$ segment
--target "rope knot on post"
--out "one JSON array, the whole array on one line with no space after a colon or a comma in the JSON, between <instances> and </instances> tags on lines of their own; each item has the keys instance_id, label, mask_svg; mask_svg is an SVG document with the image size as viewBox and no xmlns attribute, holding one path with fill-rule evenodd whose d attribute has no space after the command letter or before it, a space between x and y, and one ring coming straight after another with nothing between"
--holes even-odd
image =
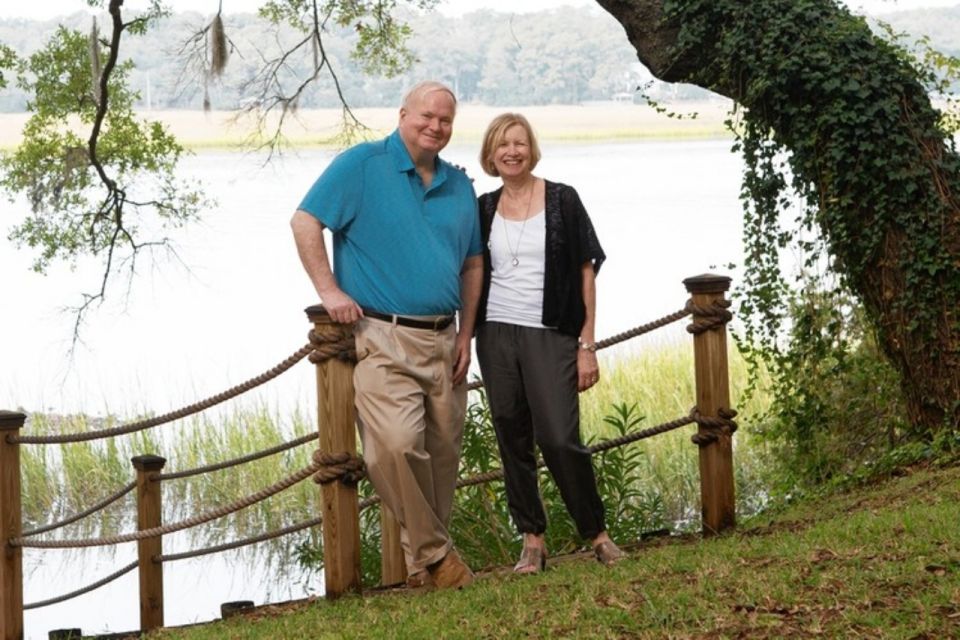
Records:
<instances>
[{"instance_id":1,"label":"rope knot on post","mask_svg":"<svg viewBox=\"0 0 960 640\"><path fill-rule=\"evenodd\" d=\"M733 419L738 413L732 409L720 408L717 417L708 417L701 414L695 406L691 411L690 416L702 430L691 437L691 441L701 447L705 446L717 441L721 435L733 435L739 426Z\"/></svg>"},{"instance_id":2,"label":"rope knot on post","mask_svg":"<svg viewBox=\"0 0 960 640\"><path fill-rule=\"evenodd\" d=\"M726 299L715 300L710 306L696 305L691 298L686 304L685 310L694 316L694 320L687 327L687 331L695 336L707 331L721 329L733 318L732 314L728 309L732 302Z\"/></svg>"},{"instance_id":3,"label":"rope knot on post","mask_svg":"<svg viewBox=\"0 0 960 640\"><path fill-rule=\"evenodd\" d=\"M352 326L341 326L338 332L327 336L320 335L314 330L309 331L308 338L313 350L308 357L309 361L314 364L319 364L332 358L347 362L356 362L356 352Z\"/></svg>"},{"instance_id":4,"label":"rope knot on post","mask_svg":"<svg viewBox=\"0 0 960 640\"><path fill-rule=\"evenodd\" d=\"M356 485L366 474L365 466L362 458L349 452L327 453L317 450L313 454L314 462L322 466L312 477L317 484L327 484L339 479L346 485Z\"/></svg>"}]
</instances>

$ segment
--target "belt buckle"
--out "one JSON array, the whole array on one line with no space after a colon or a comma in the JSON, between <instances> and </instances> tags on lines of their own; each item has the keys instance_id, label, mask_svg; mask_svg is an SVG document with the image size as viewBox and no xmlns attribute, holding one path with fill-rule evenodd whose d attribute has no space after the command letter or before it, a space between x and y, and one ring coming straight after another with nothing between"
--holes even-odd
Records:
<instances>
[{"instance_id":1,"label":"belt buckle","mask_svg":"<svg viewBox=\"0 0 960 640\"><path fill-rule=\"evenodd\" d=\"M440 330L440 326L446 319L446 317L442 316L438 317L434 321L433 331L438 331Z\"/></svg>"}]
</instances>

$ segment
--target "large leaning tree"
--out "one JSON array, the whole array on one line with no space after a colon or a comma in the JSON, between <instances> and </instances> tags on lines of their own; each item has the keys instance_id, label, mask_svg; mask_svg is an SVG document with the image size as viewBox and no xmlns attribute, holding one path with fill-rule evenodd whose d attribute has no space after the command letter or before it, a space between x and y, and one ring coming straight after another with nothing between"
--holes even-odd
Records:
<instances>
[{"instance_id":1,"label":"large leaning tree","mask_svg":"<svg viewBox=\"0 0 960 640\"><path fill-rule=\"evenodd\" d=\"M924 433L960 428L960 159L918 72L900 49L872 34L865 21L829 0L596 0L623 25L642 62L662 81L693 83L735 100L744 109L739 141L748 166L743 186L751 201L747 221L747 275L759 290L775 278L777 249L787 241L777 222L791 189L803 199L800 226L818 229L834 268L862 302L876 328L879 343L900 374L911 422Z\"/></svg>"}]
</instances>

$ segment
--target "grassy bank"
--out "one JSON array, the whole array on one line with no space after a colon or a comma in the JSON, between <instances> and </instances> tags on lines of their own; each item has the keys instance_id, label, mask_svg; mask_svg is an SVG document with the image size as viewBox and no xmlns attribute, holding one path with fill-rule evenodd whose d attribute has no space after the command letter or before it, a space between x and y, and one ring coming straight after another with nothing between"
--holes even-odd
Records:
<instances>
[{"instance_id":1,"label":"grassy bank","mask_svg":"<svg viewBox=\"0 0 960 640\"><path fill-rule=\"evenodd\" d=\"M955 521L960 508L960 466L938 469L918 469L879 485L822 498L746 524L734 534L706 540L694 535L646 542L632 549L630 558L608 571L583 555L560 558L542 576L519 578L504 570L487 571L475 585L463 591L410 594L404 591L262 609L249 616L183 630L166 630L155 636L165 640L345 638L567 638L580 637L603 638L960 638L960 532Z\"/></svg>"},{"instance_id":2,"label":"grassy bank","mask_svg":"<svg viewBox=\"0 0 960 640\"><path fill-rule=\"evenodd\" d=\"M725 138L728 134L723 124L728 108L727 102L698 102L674 105L676 111L685 114L698 113L695 119L672 119L645 105L617 104L498 107L465 104L460 107L452 143L478 145L486 126L494 116L507 110L521 111L530 119L543 141L581 143L610 141ZM244 147L258 143L253 119L238 117L234 112L170 110L166 111L143 111L140 116L164 123L183 145L192 149L227 149ZM339 109L300 110L287 120L284 131L287 143L294 147L338 147L342 113ZM354 111L359 120L370 129L369 137L387 134L397 125L397 108L367 108ZM0 149L10 149L20 143L23 126L29 114L0 114ZM74 127L83 137L85 129Z\"/></svg>"}]
</instances>

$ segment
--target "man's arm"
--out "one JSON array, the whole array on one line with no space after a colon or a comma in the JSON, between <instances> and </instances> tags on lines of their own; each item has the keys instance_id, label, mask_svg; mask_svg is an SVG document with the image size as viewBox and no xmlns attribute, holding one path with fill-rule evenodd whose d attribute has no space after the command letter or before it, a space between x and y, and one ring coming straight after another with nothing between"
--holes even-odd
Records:
<instances>
[{"instance_id":1,"label":"man's arm","mask_svg":"<svg viewBox=\"0 0 960 640\"><path fill-rule=\"evenodd\" d=\"M354 322L364 315L357 303L341 290L331 269L323 235L323 226L321 222L305 211L296 210L290 222L299 256L304 268L330 317L336 322L346 324Z\"/></svg>"},{"instance_id":2,"label":"man's arm","mask_svg":"<svg viewBox=\"0 0 960 640\"><path fill-rule=\"evenodd\" d=\"M461 298L462 308L460 314L460 321L456 344L457 351L454 367L453 384L459 384L465 380L471 360L470 344L474 331L483 278L483 260L481 255L469 256L465 261L461 273Z\"/></svg>"}]
</instances>

